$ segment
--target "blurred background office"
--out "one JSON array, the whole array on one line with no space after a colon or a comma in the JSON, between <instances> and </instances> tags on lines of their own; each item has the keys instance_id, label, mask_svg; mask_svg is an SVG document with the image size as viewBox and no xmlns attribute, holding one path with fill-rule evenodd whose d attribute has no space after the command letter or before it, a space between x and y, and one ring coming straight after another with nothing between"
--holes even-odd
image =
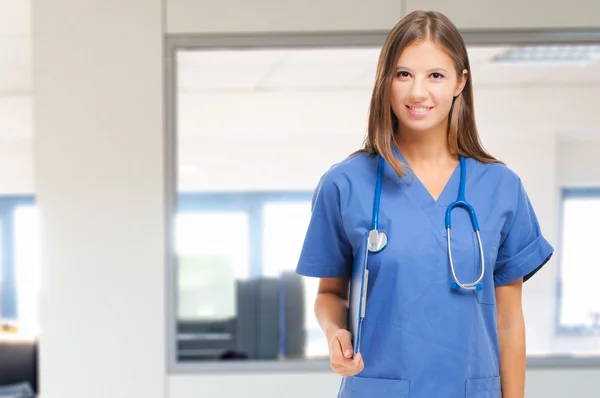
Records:
<instances>
[{"instance_id":1,"label":"blurred background office","mask_svg":"<svg viewBox=\"0 0 600 398\"><path fill-rule=\"evenodd\" d=\"M524 288L528 359L527 397L597 397L600 393L600 273L595 253L600 217L600 119L597 102L600 85L600 6L594 1L553 2L404 0L277 2L159 0L46 1L5 0L0 3L0 383L0 388L26 385L43 398L106 397L180 398L185 397L333 397L340 380L329 368L327 343L312 313L317 281L293 274L310 214L311 195L323 171L361 146L379 49L388 32L404 14L418 8L441 10L457 24L469 46L477 121L484 145L522 177L545 234L557 250L555 258Z\"/></svg>"}]
</instances>

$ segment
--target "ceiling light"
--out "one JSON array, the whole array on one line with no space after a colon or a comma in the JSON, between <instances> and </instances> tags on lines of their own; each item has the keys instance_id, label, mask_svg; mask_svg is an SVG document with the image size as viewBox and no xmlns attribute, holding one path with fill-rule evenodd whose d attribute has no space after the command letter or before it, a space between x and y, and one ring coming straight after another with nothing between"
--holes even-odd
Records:
<instances>
[{"instance_id":1,"label":"ceiling light","mask_svg":"<svg viewBox=\"0 0 600 398\"><path fill-rule=\"evenodd\" d=\"M527 64L585 64L600 60L600 45L541 45L537 46L525 46L510 49L494 57L493 62L497 63L512 64L510 63Z\"/></svg>"}]
</instances>

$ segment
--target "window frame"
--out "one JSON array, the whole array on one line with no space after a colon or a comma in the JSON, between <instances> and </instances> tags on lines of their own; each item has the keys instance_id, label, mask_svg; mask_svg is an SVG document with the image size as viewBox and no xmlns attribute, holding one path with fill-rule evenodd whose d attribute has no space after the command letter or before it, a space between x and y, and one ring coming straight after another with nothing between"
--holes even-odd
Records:
<instances>
[{"instance_id":1,"label":"window frame","mask_svg":"<svg viewBox=\"0 0 600 398\"><path fill-rule=\"evenodd\" d=\"M165 280L166 308L166 364L167 374L241 372L285 372L330 371L329 361L312 359L293 361L244 362L228 361L224 363L178 363L176 355L175 322L175 307L176 281L173 275L173 222L177 199L177 104L177 52L186 50L292 48L314 48L365 47L380 46L384 43L389 31L332 32L298 32L290 34L273 33L237 34L201 34L165 35L164 43L165 133L165 202L166 206L165 223L165 262L166 276ZM510 45L600 43L600 29L583 30L551 30L539 29L534 31L512 30L488 30L484 29L461 32L466 45ZM595 367L600 366L600 356L580 358L550 355L542 357L527 357L527 366L536 368Z\"/></svg>"}]
</instances>

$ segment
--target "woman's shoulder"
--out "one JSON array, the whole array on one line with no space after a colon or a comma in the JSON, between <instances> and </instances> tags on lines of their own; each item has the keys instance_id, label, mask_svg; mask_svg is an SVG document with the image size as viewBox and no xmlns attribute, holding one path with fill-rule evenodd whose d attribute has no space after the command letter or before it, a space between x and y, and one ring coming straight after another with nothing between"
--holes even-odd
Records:
<instances>
[{"instance_id":1,"label":"woman's shoulder","mask_svg":"<svg viewBox=\"0 0 600 398\"><path fill-rule=\"evenodd\" d=\"M489 182L507 184L511 185L520 183L520 176L511 168L506 164L502 162L485 162L472 158L470 159L479 171L480 178L482 178Z\"/></svg>"},{"instance_id":2,"label":"woman's shoulder","mask_svg":"<svg viewBox=\"0 0 600 398\"><path fill-rule=\"evenodd\" d=\"M366 152L357 152L331 165L323 174L321 178L320 185L327 185L346 186L352 183L355 183L371 176L377 164L377 156Z\"/></svg>"},{"instance_id":3,"label":"woman's shoulder","mask_svg":"<svg viewBox=\"0 0 600 398\"><path fill-rule=\"evenodd\" d=\"M490 163L478 161L471 159L473 172L467 179L467 183L471 190L471 198L475 201L479 201L481 207L487 211L502 215L514 213L518 209L523 198L527 197L526 191L520 175L507 164L496 162Z\"/></svg>"}]
</instances>

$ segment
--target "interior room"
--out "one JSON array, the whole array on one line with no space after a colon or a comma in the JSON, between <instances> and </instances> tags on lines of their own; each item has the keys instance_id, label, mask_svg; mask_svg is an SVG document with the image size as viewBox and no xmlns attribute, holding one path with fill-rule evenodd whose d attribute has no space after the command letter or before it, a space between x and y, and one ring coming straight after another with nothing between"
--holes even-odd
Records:
<instances>
[{"instance_id":1,"label":"interior room","mask_svg":"<svg viewBox=\"0 0 600 398\"><path fill-rule=\"evenodd\" d=\"M62 0L49 3L6 0L0 8L0 389L25 388L31 396L47 398L144 396L149 398L270 396L327 397L335 395L341 379L330 370L327 341L316 320L313 307L318 281L294 273L310 216L313 193L323 173L361 147L367 128L368 111L380 49L389 29L412 8L411 1L378 0L381 7L367 18L361 4L335 17L340 2L327 0L317 15L297 6L260 2L255 15L244 2L228 1L253 18L234 18L219 6L208 13L202 2L174 0L143 3L113 0L83 4ZM524 286L523 302L527 331L527 397L597 397L600 372L600 298L594 264L595 226L600 220L600 113L595 109L600 88L600 26L586 15L549 10L554 17L540 20L532 8L523 11L532 18L503 25L507 15L481 20L484 10L472 7L468 18L430 0L430 6L448 13L464 33L470 59L478 129L485 148L521 177L544 234L557 251L549 263Z\"/></svg>"}]
</instances>

